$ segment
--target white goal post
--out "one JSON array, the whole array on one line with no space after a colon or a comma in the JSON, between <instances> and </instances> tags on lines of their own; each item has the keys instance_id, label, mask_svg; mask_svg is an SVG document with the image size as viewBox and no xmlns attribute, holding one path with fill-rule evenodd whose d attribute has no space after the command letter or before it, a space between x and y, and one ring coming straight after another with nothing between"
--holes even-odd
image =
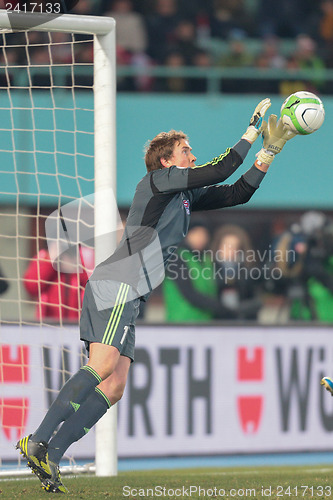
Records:
<instances>
[{"instance_id":1,"label":"white goal post","mask_svg":"<svg viewBox=\"0 0 333 500\"><path fill-rule=\"evenodd\" d=\"M94 164L95 186L95 235L109 234L108 242L103 236L103 245L99 245L99 240L95 237L95 264L99 263L108 257L115 247L114 234L116 215L111 204L106 204L103 195L98 196L99 192L109 190L116 194L116 61L115 38L115 22L113 18L65 14L56 16L40 13L9 13L4 10L0 10L0 32L25 31L62 32L76 34L88 34L93 35L94 54L93 70L94 76L93 90L94 96ZM117 475L117 418L116 407L112 407L96 426L96 474L102 476Z\"/></svg>"}]
</instances>

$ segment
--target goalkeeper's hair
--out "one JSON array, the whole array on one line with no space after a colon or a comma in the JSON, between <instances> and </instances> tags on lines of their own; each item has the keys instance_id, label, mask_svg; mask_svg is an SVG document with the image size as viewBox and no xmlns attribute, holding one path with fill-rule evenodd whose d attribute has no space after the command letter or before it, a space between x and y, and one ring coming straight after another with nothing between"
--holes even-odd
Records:
<instances>
[{"instance_id":1,"label":"goalkeeper's hair","mask_svg":"<svg viewBox=\"0 0 333 500\"><path fill-rule=\"evenodd\" d=\"M181 131L170 130L169 132L162 132L160 133L145 145L145 156L144 156L146 167L148 172L155 170L161 169L163 167L161 163L161 158L168 160L172 157L174 150L175 145L178 141L179 144L181 140L188 140L187 135Z\"/></svg>"}]
</instances>

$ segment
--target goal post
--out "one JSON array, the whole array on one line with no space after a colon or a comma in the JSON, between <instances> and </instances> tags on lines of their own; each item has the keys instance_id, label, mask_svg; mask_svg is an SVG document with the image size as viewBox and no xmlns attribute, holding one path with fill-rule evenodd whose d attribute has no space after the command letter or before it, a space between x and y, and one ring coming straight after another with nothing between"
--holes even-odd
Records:
<instances>
[{"instance_id":1,"label":"goal post","mask_svg":"<svg viewBox=\"0 0 333 500\"><path fill-rule=\"evenodd\" d=\"M116 66L115 21L111 18L92 16L83 16L72 14L64 14L56 16L40 13L9 13L4 10L0 10L0 32L23 31L58 32L77 34L88 34L93 36L94 55L93 68L94 81L93 85L94 105L94 164L95 198L95 264L99 263L109 256L115 248L115 231L117 215L112 204L105 203L105 197L103 193L112 191L116 197ZM116 406L111 408L96 426L96 474L106 476L117 475L117 414ZM102 243L97 236L104 234Z\"/></svg>"},{"instance_id":2,"label":"goal post","mask_svg":"<svg viewBox=\"0 0 333 500\"><path fill-rule=\"evenodd\" d=\"M113 207L103 195L103 190L106 194L110 188L116 197L116 195L116 90L115 31L113 28L108 34L95 36L94 45L94 92L95 172L95 237L96 244L95 249L95 263L97 264L109 257L116 244L115 235L116 219L112 211ZM96 467L96 475L103 476L117 475L117 406L113 406L96 425L96 451L95 455ZM108 234L108 243L103 235L103 244L98 244L98 235Z\"/></svg>"}]
</instances>

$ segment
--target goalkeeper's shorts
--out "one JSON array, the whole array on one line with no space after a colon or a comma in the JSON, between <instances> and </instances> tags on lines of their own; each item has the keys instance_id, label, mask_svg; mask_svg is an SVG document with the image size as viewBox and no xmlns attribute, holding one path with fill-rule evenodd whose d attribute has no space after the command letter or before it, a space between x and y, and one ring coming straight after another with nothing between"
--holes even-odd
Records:
<instances>
[{"instance_id":1,"label":"goalkeeper's shorts","mask_svg":"<svg viewBox=\"0 0 333 500\"><path fill-rule=\"evenodd\" d=\"M134 362L135 336L135 321L139 313L140 299L134 295L130 286L124 283L113 282L103 283L101 288L97 288L88 281L85 290L80 321L80 339L84 342L89 356L89 346L91 342L96 342L116 347L119 351L121 355L129 357ZM111 303L112 307L102 308Z\"/></svg>"}]
</instances>

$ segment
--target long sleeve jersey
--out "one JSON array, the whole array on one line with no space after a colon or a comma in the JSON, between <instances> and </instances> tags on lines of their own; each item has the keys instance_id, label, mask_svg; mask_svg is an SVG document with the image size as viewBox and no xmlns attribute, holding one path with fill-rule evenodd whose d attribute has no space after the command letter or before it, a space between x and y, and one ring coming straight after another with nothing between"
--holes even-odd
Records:
<instances>
[{"instance_id":1,"label":"long sleeve jersey","mask_svg":"<svg viewBox=\"0 0 333 500\"><path fill-rule=\"evenodd\" d=\"M138 184L129 212L123 237L114 253L105 261L97 266L89 281L110 280L127 283L135 289L138 296L146 295L163 280L165 267L169 258L186 235L189 227L191 213L195 211L219 209L246 203L251 198L264 174L253 166L232 185L217 185L232 175L242 163L250 147L247 141L241 140L232 148L228 148L225 152L210 162L198 167L185 169L173 166L152 171L146 174Z\"/></svg>"}]
</instances>

